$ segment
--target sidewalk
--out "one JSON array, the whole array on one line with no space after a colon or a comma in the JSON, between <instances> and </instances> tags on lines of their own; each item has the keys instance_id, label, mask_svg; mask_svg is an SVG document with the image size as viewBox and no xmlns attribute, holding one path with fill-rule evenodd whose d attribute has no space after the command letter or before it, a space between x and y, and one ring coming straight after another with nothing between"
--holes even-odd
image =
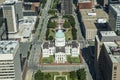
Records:
<instances>
[{"instance_id":1,"label":"sidewalk","mask_svg":"<svg viewBox=\"0 0 120 80\"><path fill-rule=\"evenodd\" d=\"M28 70L26 76L25 80L32 80L32 72L33 74L32 70Z\"/></svg>"}]
</instances>

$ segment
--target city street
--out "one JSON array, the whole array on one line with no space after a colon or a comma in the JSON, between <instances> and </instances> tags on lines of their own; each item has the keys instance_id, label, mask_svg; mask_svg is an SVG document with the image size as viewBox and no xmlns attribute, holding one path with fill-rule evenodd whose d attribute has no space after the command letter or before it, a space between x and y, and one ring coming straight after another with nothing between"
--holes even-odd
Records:
<instances>
[{"instance_id":1,"label":"city street","mask_svg":"<svg viewBox=\"0 0 120 80\"><path fill-rule=\"evenodd\" d=\"M35 33L32 43L32 47L30 56L28 61L29 63L29 68L31 68L31 69L36 66L38 65L39 60L39 56L41 52L40 51L40 45L42 44L43 38L45 34L45 30L47 26L48 16L48 10L50 9L51 1L52 0L48 0L45 7L42 12L41 18L38 25L37 31ZM38 40L38 36L40 32L39 32L41 28L42 28L42 29L39 41ZM41 25L44 18L43 27Z\"/></svg>"},{"instance_id":2,"label":"city street","mask_svg":"<svg viewBox=\"0 0 120 80\"><path fill-rule=\"evenodd\" d=\"M39 69L43 71L71 71L76 70L80 68L85 68L87 73L87 80L92 80L88 67L86 63L85 64L77 65L60 65L62 66L58 65L60 66L54 65L48 65L50 66L46 65L40 65L38 64L40 55L41 53L41 46L43 41L45 37L45 33L47 28L48 21L49 19L48 12L52 3L50 3L54 1L51 0L47 0L47 1L46 5L44 9L42 9L42 13L39 21L38 28L36 30L35 34L33 38L33 40L31 44L32 44L32 49L31 49L29 58L28 63L28 68L29 74L26 75L28 76L32 74L33 76L33 73ZM86 42L82 35L79 21L78 20L77 15L74 11L75 24L76 22L75 26L78 31L77 32L78 41L80 42L81 48L81 49L86 46L85 42ZM40 35L39 39L38 40L38 35ZM75 6L73 4L73 6L75 10ZM41 28L41 33L40 31Z\"/></svg>"},{"instance_id":3,"label":"city street","mask_svg":"<svg viewBox=\"0 0 120 80\"><path fill-rule=\"evenodd\" d=\"M26 80L30 80L32 76L32 80L33 80L33 76L35 71L39 69L38 63L39 61L39 56L41 52L41 46L43 38L45 34L45 30L47 26L47 22L49 18L48 17L48 10L50 9L51 1L52 0L47 0L46 6L45 6L43 10L42 8L42 14L40 18L38 26L34 35L32 43L31 42L32 47L30 53L30 55L28 61L28 71L26 76ZM41 32L40 39L38 39L38 35L40 34L40 28L42 31ZM43 25L43 26L40 25L44 24Z\"/></svg>"}]
</instances>

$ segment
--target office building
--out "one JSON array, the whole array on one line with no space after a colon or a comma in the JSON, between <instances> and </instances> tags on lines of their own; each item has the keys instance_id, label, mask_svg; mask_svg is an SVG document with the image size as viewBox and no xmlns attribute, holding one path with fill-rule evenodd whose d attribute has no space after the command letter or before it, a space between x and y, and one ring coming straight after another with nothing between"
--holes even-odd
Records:
<instances>
[{"instance_id":1,"label":"office building","mask_svg":"<svg viewBox=\"0 0 120 80\"><path fill-rule=\"evenodd\" d=\"M1 7L0 12L0 40L1 40L5 39L4 40L8 39L7 28L7 24L6 19L3 18L3 12Z\"/></svg>"},{"instance_id":2,"label":"office building","mask_svg":"<svg viewBox=\"0 0 120 80\"><path fill-rule=\"evenodd\" d=\"M84 36L87 40L94 40L96 35L97 35L98 32L102 30L106 30L107 28L107 24L106 24L108 20L108 15L101 9L92 9L94 10L90 9L80 9L81 21L83 28L82 26L82 31L84 32L82 32Z\"/></svg>"},{"instance_id":3,"label":"office building","mask_svg":"<svg viewBox=\"0 0 120 80\"><path fill-rule=\"evenodd\" d=\"M19 46L19 42L17 41L0 41L0 80L22 80L21 71L20 57L19 53L20 55Z\"/></svg>"},{"instance_id":4,"label":"office building","mask_svg":"<svg viewBox=\"0 0 120 80\"><path fill-rule=\"evenodd\" d=\"M85 39L90 40L94 40L94 39L97 34L97 30L96 26L93 21L89 20L85 20L83 21L84 33Z\"/></svg>"},{"instance_id":5,"label":"office building","mask_svg":"<svg viewBox=\"0 0 120 80\"><path fill-rule=\"evenodd\" d=\"M100 55L99 64L100 72L102 75L103 80L120 80L120 75L119 77L120 71L120 41L116 41L114 42L104 42L102 48Z\"/></svg>"},{"instance_id":6,"label":"office building","mask_svg":"<svg viewBox=\"0 0 120 80\"><path fill-rule=\"evenodd\" d=\"M108 5L113 4L120 4L120 0L100 0L96 1L99 2L97 3L105 7L108 7Z\"/></svg>"},{"instance_id":7,"label":"office building","mask_svg":"<svg viewBox=\"0 0 120 80\"><path fill-rule=\"evenodd\" d=\"M23 17L23 20L19 22L19 31L18 32L14 34L9 34L8 37L9 35L9 39L15 40L19 40L21 42L31 42L33 38L32 30L33 31L34 30L34 26L37 19L36 18L38 17L34 16L27 16Z\"/></svg>"},{"instance_id":8,"label":"office building","mask_svg":"<svg viewBox=\"0 0 120 80\"><path fill-rule=\"evenodd\" d=\"M40 2L24 2L24 6L23 4L24 10L23 15L26 16L37 16L38 15L40 11L40 7L38 6L40 6Z\"/></svg>"},{"instance_id":9,"label":"office building","mask_svg":"<svg viewBox=\"0 0 120 80\"><path fill-rule=\"evenodd\" d=\"M73 13L73 1L71 0L61 0L61 13L65 15L69 15Z\"/></svg>"},{"instance_id":10,"label":"office building","mask_svg":"<svg viewBox=\"0 0 120 80\"><path fill-rule=\"evenodd\" d=\"M78 0L78 9L92 9L92 0Z\"/></svg>"},{"instance_id":11,"label":"office building","mask_svg":"<svg viewBox=\"0 0 120 80\"><path fill-rule=\"evenodd\" d=\"M116 31L120 31L120 4L112 4L110 5L109 14L109 25L111 29L111 30Z\"/></svg>"},{"instance_id":12,"label":"office building","mask_svg":"<svg viewBox=\"0 0 120 80\"><path fill-rule=\"evenodd\" d=\"M23 19L23 2L19 1L15 2L15 10L17 11L15 11L17 16L17 20Z\"/></svg>"},{"instance_id":13,"label":"office building","mask_svg":"<svg viewBox=\"0 0 120 80\"><path fill-rule=\"evenodd\" d=\"M8 29L8 33L17 33L18 31L18 20L21 19L22 19L23 15L22 11L20 10L22 10L21 6L22 8L22 3L17 2L13 1L5 1L3 4L3 17L6 18L7 22Z\"/></svg>"},{"instance_id":14,"label":"office building","mask_svg":"<svg viewBox=\"0 0 120 80\"><path fill-rule=\"evenodd\" d=\"M116 35L117 34L113 31L100 31L99 35L96 35L95 40L95 54L94 65L97 79L96 80L99 78L100 78L99 68L99 64L98 66L99 63L99 60L101 49L104 41L105 42L112 42L120 40L120 37ZM99 76L98 77L98 75L99 75Z\"/></svg>"},{"instance_id":15,"label":"office building","mask_svg":"<svg viewBox=\"0 0 120 80\"><path fill-rule=\"evenodd\" d=\"M108 0L108 3L111 4L119 4L120 2L120 0Z\"/></svg>"}]
</instances>

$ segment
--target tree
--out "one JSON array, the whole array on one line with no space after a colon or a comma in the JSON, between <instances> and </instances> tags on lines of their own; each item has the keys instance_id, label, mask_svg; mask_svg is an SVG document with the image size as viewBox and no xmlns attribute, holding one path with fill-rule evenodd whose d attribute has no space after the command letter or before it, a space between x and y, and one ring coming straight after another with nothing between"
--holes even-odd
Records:
<instances>
[{"instance_id":1,"label":"tree","mask_svg":"<svg viewBox=\"0 0 120 80\"><path fill-rule=\"evenodd\" d=\"M51 76L49 73L45 75L45 78L48 80L50 80Z\"/></svg>"},{"instance_id":2,"label":"tree","mask_svg":"<svg viewBox=\"0 0 120 80\"><path fill-rule=\"evenodd\" d=\"M53 36L49 36L49 40L53 40Z\"/></svg>"},{"instance_id":3,"label":"tree","mask_svg":"<svg viewBox=\"0 0 120 80\"><path fill-rule=\"evenodd\" d=\"M69 22L65 20L64 24L63 25L64 28L69 28L71 26Z\"/></svg>"},{"instance_id":4,"label":"tree","mask_svg":"<svg viewBox=\"0 0 120 80\"><path fill-rule=\"evenodd\" d=\"M44 73L39 70L35 73L34 79L35 77L35 80L44 80Z\"/></svg>"},{"instance_id":5,"label":"tree","mask_svg":"<svg viewBox=\"0 0 120 80\"><path fill-rule=\"evenodd\" d=\"M55 10L51 10L51 8L48 12L49 14L54 15L55 15L56 11Z\"/></svg>"},{"instance_id":6,"label":"tree","mask_svg":"<svg viewBox=\"0 0 120 80\"><path fill-rule=\"evenodd\" d=\"M43 9L45 5L47 1L48 0L40 0L41 5L42 3L42 7Z\"/></svg>"},{"instance_id":7,"label":"tree","mask_svg":"<svg viewBox=\"0 0 120 80\"><path fill-rule=\"evenodd\" d=\"M50 28L54 28L58 25L57 24L54 20L53 22L49 20L48 23L47 27Z\"/></svg>"},{"instance_id":8,"label":"tree","mask_svg":"<svg viewBox=\"0 0 120 80\"><path fill-rule=\"evenodd\" d=\"M72 32L73 40L76 40L77 38L77 32L76 28L72 28Z\"/></svg>"},{"instance_id":9,"label":"tree","mask_svg":"<svg viewBox=\"0 0 120 80\"><path fill-rule=\"evenodd\" d=\"M78 70L77 71L77 76L79 80L86 80L86 73L85 69L80 69Z\"/></svg>"},{"instance_id":10,"label":"tree","mask_svg":"<svg viewBox=\"0 0 120 80\"><path fill-rule=\"evenodd\" d=\"M75 27L75 20L73 16L71 15L64 15L63 18L67 18L72 27Z\"/></svg>"},{"instance_id":11,"label":"tree","mask_svg":"<svg viewBox=\"0 0 120 80\"><path fill-rule=\"evenodd\" d=\"M49 33L49 29L47 29L46 34L46 40L48 40Z\"/></svg>"},{"instance_id":12,"label":"tree","mask_svg":"<svg viewBox=\"0 0 120 80\"><path fill-rule=\"evenodd\" d=\"M70 74L70 78L72 78L72 80L75 80L76 76L76 72L75 71L71 71Z\"/></svg>"}]
</instances>

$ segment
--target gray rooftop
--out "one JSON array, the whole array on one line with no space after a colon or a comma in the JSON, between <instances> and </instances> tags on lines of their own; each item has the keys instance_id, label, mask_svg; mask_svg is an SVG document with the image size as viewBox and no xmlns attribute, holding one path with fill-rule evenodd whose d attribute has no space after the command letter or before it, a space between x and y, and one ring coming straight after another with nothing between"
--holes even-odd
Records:
<instances>
[{"instance_id":1,"label":"gray rooftop","mask_svg":"<svg viewBox=\"0 0 120 80\"><path fill-rule=\"evenodd\" d=\"M77 42L76 41L72 41L72 48L77 48L79 46Z\"/></svg>"},{"instance_id":2,"label":"gray rooftop","mask_svg":"<svg viewBox=\"0 0 120 80\"><path fill-rule=\"evenodd\" d=\"M0 54L7 54L14 53L16 50L17 52L17 50L19 46L19 42L17 41L0 41Z\"/></svg>"},{"instance_id":3,"label":"gray rooftop","mask_svg":"<svg viewBox=\"0 0 120 80\"><path fill-rule=\"evenodd\" d=\"M120 62L120 44L114 43L116 42L104 42L105 48L107 51L107 52L109 55L113 63L115 63Z\"/></svg>"},{"instance_id":4,"label":"gray rooftop","mask_svg":"<svg viewBox=\"0 0 120 80\"><path fill-rule=\"evenodd\" d=\"M113 31L100 31L100 34L98 36L101 42L111 42L112 40L112 42L116 40L118 40L116 41L120 40L120 37L116 35L117 34Z\"/></svg>"},{"instance_id":5,"label":"gray rooftop","mask_svg":"<svg viewBox=\"0 0 120 80\"><path fill-rule=\"evenodd\" d=\"M55 42L51 41L50 40L49 47L54 47L54 43Z\"/></svg>"},{"instance_id":6,"label":"gray rooftop","mask_svg":"<svg viewBox=\"0 0 120 80\"><path fill-rule=\"evenodd\" d=\"M116 12L120 17L120 4L112 4L110 5Z\"/></svg>"},{"instance_id":7,"label":"gray rooftop","mask_svg":"<svg viewBox=\"0 0 120 80\"><path fill-rule=\"evenodd\" d=\"M48 49L49 47L49 42L44 42L43 47L43 49Z\"/></svg>"},{"instance_id":8,"label":"gray rooftop","mask_svg":"<svg viewBox=\"0 0 120 80\"><path fill-rule=\"evenodd\" d=\"M56 53L61 52L65 53L65 47L56 47Z\"/></svg>"},{"instance_id":9,"label":"gray rooftop","mask_svg":"<svg viewBox=\"0 0 120 80\"><path fill-rule=\"evenodd\" d=\"M100 31L101 35L104 36L117 36L115 32L113 31Z\"/></svg>"}]
</instances>

